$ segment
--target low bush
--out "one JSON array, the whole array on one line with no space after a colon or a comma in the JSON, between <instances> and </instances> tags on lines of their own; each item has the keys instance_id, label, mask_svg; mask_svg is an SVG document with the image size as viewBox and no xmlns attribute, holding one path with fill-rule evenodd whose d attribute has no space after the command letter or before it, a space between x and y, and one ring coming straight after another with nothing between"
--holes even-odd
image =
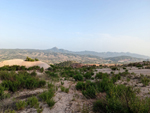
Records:
<instances>
[{"instance_id":1,"label":"low bush","mask_svg":"<svg viewBox=\"0 0 150 113\"><path fill-rule=\"evenodd\" d=\"M58 77L58 75L56 73L48 71L45 71L46 74L50 77Z\"/></svg>"},{"instance_id":2,"label":"low bush","mask_svg":"<svg viewBox=\"0 0 150 113\"><path fill-rule=\"evenodd\" d=\"M43 80L39 80L38 78L32 77L29 73L23 72L25 73L21 72L17 74L15 73L6 73L6 74L5 78L4 76L0 76L3 78L2 86L6 88L4 89L6 89L10 91L15 92L20 89L24 88L31 89L41 87L42 87L47 83Z\"/></svg>"},{"instance_id":3,"label":"low bush","mask_svg":"<svg viewBox=\"0 0 150 113\"><path fill-rule=\"evenodd\" d=\"M20 101L16 103L16 106L17 110L23 110L26 106L26 102L24 101Z\"/></svg>"},{"instance_id":4,"label":"low bush","mask_svg":"<svg viewBox=\"0 0 150 113\"><path fill-rule=\"evenodd\" d=\"M97 101L93 103L93 111L99 113L103 112L112 113L147 113L149 112L150 98L141 99L137 96L136 95L136 89L135 91L132 87L123 85L116 85L118 86L113 85L109 91L107 91L107 94L106 99L102 99L98 100Z\"/></svg>"},{"instance_id":5,"label":"low bush","mask_svg":"<svg viewBox=\"0 0 150 113\"><path fill-rule=\"evenodd\" d=\"M46 81L44 80L40 80L39 83L38 87L42 87L46 85Z\"/></svg>"},{"instance_id":6,"label":"low bush","mask_svg":"<svg viewBox=\"0 0 150 113\"><path fill-rule=\"evenodd\" d=\"M136 67L139 67L137 68L142 67L144 66L140 64L137 64Z\"/></svg>"},{"instance_id":7,"label":"low bush","mask_svg":"<svg viewBox=\"0 0 150 113\"><path fill-rule=\"evenodd\" d=\"M30 62L36 61L34 59L27 57L26 57L25 61L32 61Z\"/></svg>"},{"instance_id":8,"label":"low bush","mask_svg":"<svg viewBox=\"0 0 150 113\"><path fill-rule=\"evenodd\" d=\"M61 91L64 92L68 93L69 92L69 88L64 88L66 87L61 86Z\"/></svg>"},{"instance_id":9,"label":"low bush","mask_svg":"<svg viewBox=\"0 0 150 113\"><path fill-rule=\"evenodd\" d=\"M61 81L61 85L64 85L64 83L65 82Z\"/></svg>"},{"instance_id":10,"label":"low bush","mask_svg":"<svg viewBox=\"0 0 150 113\"><path fill-rule=\"evenodd\" d=\"M0 99L3 99L4 95L4 90L5 88L0 85Z\"/></svg>"},{"instance_id":11,"label":"low bush","mask_svg":"<svg viewBox=\"0 0 150 113\"><path fill-rule=\"evenodd\" d=\"M0 67L0 71L17 71L30 70L35 70L44 71L44 68L40 68L39 66L34 66L27 68L24 66L15 65L11 66L6 66Z\"/></svg>"},{"instance_id":12,"label":"low bush","mask_svg":"<svg viewBox=\"0 0 150 113\"><path fill-rule=\"evenodd\" d=\"M112 75L112 78L111 78L114 84L118 79L119 81L121 78L120 74L115 74L117 75Z\"/></svg>"},{"instance_id":13,"label":"low bush","mask_svg":"<svg viewBox=\"0 0 150 113\"><path fill-rule=\"evenodd\" d=\"M38 108L39 106L38 99L34 96L29 98L28 97L27 104L28 105L31 107L33 107Z\"/></svg>"},{"instance_id":14,"label":"low bush","mask_svg":"<svg viewBox=\"0 0 150 113\"><path fill-rule=\"evenodd\" d=\"M68 93L69 93L69 88L65 88L65 92Z\"/></svg>"},{"instance_id":15,"label":"low bush","mask_svg":"<svg viewBox=\"0 0 150 113\"><path fill-rule=\"evenodd\" d=\"M96 98L96 90L94 86L90 86L85 89L87 90L83 90L82 93L86 98Z\"/></svg>"},{"instance_id":16,"label":"low bush","mask_svg":"<svg viewBox=\"0 0 150 113\"><path fill-rule=\"evenodd\" d=\"M76 74L78 75L74 75L73 77L75 80L76 81L82 81L83 80L83 76L80 74Z\"/></svg>"},{"instance_id":17,"label":"low bush","mask_svg":"<svg viewBox=\"0 0 150 113\"><path fill-rule=\"evenodd\" d=\"M31 76L36 76L37 74L35 70L31 72Z\"/></svg>"},{"instance_id":18,"label":"low bush","mask_svg":"<svg viewBox=\"0 0 150 113\"><path fill-rule=\"evenodd\" d=\"M119 70L117 69L119 68L115 67L110 68L115 71L115 70Z\"/></svg>"},{"instance_id":19,"label":"low bush","mask_svg":"<svg viewBox=\"0 0 150 113\"><path fill-rule=\"evenodd\" d=\"M123 67L124 70L126 70L126 67Z\"/></svg>"},{"instance_id":20,"label":"low bush","mask_svg":"<svg viewBox=\"0 0 150 113\"><path fill-rule=\"evenodd\" d=\"M46 101L48 105L50 108L55 105L56 102L52 99L50 99Z\"/></svg>"},{"instance_id":21,"label":"low bush","mask_svg":"<svg viewBox=\"0 0 150 113\"><path fill-rule=\"evenodd\" d=\"M142 77L141 80L141 81L145 87L146 86L149 84L150 80L150 79L146 77Z\"/></svg>"},{"instance_id":22,"label":"low bush","mask_svg":"<svg viewBox=\"0 0 150 113\"><path fill-rule=\"evenodd\" d=\"M82 82L78 82L76 85L76 89L79 90L85 90L86 88L86 84Z\"/></svg>"},{"instance_id":23,"label":"low bush","mask_svg":"<svg viewBox=\"0 0 150 113\"><path fill-rule=\"evenodd\" d=\"M102 79L104 77L109 77L109 74L100 72L96 74L95 78L98 79Z\"/></svg>"},{"instance_id":24,"label":"low bush","mask_svg":"<svg viewBox=\"0 0 150 113\"><path fill-rule=\"evenodd\" d=\"M92 75L92 73L90 72L88 72L84 74L84 77L87 79L91 79Z\"/></svg>"},{"instance_id":25,"label":"low bush","mask_svg":"<svg viewBox=\"0 0 150 113\"><path fill-rule=\"evenodd\" d=\"M114 85L112 80L107 77L103 77L102 81L96 82L96 85L99 92L105 92L109 91L109 88L110 90L113 85Z\"/></svg>"},{"instance_id":26,"label":"low bush","mask_svg":"<svg viewBox=\"0 0 150 113\"><path fill-rule=\"evenodd\" d=\"M4 113L16 113L15 110L12 110L8 109L7 111L6 109Z\"/></svg>"},{"instance_id":27,"label":"low bush","mask_svg":"<svg viewBox=\"0 0 150 113\"><path fill-rule=\"evenodd\" d=\"M39 61L39 59L35 58L35 61Z\"/></svg>"},{"instance_id":28,"label":"low bush","mask_svg":"<svg viewBox=\"0 0 150 113\"><path fill-rule=\"evenodd\" d=\"M44 101L51 107L55 104L55 101L51 98L54 96L54 92L53 88L51 88L47 91L46 91L39 95L39 99L40 98Z\"/></svg>"},{"instance_id":29,"label":"low bush","mask_svg":"<svg viewBox=\"0 0 150 113\"><path fill-rule=\"evenodd\" d=\"M65 91L65 87L61 86L61 91L64 92Z\"/></svg>"},{"instance_id":30,"label":"low bush","mask_svg":"<svg viewBox=\"0 0 150 113\"><path fill-rule=\"evenodd\" d=\"M43 73L44 72L44 68L43 67L39 70Z\"/></svg>"},{"instance_id":31,"label":"low bush","mask_svg":"<svg viewBox=\"0 0 150 113\"><path fill-rule=\"evenodd\" d=\"M54 96L54 93L53 88L48 89L50 90L44 92L39 95L40 98L44 101L46 101L50 99Z\"/></svg>"},{"instance_id":32,"label":"low bush","mask_svg":"<svg viewBox=\"0 0 150 113\"><path fill-rule=\"evenodd\" d=\"M54 85L52 83L48 83L48 87L49 89L53 87Z\"/></svg>"},{"instance_id":33,"label":"low bush","mask_svg":"<svg viewBox=\"0 0 150 113\"><path fill-rule=\"evenodd\" d=\"M120 71L119 74L121 76L126 76L131 73L129 73L129 72L125 70L126 71L121 73Z\"/></svg>"}]
</instances>

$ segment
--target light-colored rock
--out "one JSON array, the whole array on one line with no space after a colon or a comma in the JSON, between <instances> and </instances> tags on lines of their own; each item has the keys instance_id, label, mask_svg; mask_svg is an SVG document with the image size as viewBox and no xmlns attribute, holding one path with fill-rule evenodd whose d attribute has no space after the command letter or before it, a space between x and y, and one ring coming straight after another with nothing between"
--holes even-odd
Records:
<instances>
[{"instance_id":1,"label":"light-colored rock","mask_svg":"<svg viewBox=\"0 0 150 113\"><path fill-rule=\"evenodd\" d=\"M21 59L15 59L11 60L8 60L0 62L0 67L2 67L6 65L12 66L13 65L17 65L24 66L28 68L28 67L37 66L43 67L45 69L49 68L50 66L47 64L41 61L36 61L32 62L28 61L25 61Z\"/></svg>"}]
</instances>

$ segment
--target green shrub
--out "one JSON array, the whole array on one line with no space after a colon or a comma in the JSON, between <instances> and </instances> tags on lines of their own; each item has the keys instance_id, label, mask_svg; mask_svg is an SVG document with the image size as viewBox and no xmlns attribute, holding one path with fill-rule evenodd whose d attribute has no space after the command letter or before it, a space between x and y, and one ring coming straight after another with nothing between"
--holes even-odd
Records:
<instances>
[{"instance_id":1,"label":"green shrub","mask_svg":"<svg viewBox=\"0 0 150 113\"><path fill-rule=\"evenodd\" d=\"M46 74L50 77L58 77L58 75L56 73L48 71L45 71Z\"/></svg>"},{"instance_id":2,"label":"green shrub","mask_svg":"<svg viewBox=\"0 0 150 113\"><path fill-rule=\"evenodd\" d=\"M112 78L111 78L114 84L118 79L119 81L121 79L121 76L118 74L114 75L112 75Z\"/></svg>"},{"instance_id":3,"label":"green shrub","mask_svg":"<svg viewBox=\"0 0 150 113\"><path fill-rule=\"evenodd\" d=\"M92 80L94 80L94 77L91 77Z\"/></svg>"},{"instance_id":4,"label":"green shrub","mask_svg":"<svg viewBox=\"0 0 150 113\"><path fill-rule=\"evenodd\" d=\"M126 67L123 67L124 70L126 70Z\"/></svg>"},{"instance_id":5,"label":"green shrub","mask_svg":"<svg viewBox=\"0 0 150 113\"><path fill-rule=\"evenodd\" d=\"M92 75L92 73L90 72L88 72L84 74L84 77L87 79L91 79Z\"/></svg>"},{"instance_id":6,"label":"green shrub","mask_svg":"<svg viewBox=\"0 0 150 113\"><path fill-rule=\"evenodd\" d=\"M52 83L48 83L48 88L52 88L54 85Z\"/></svg>"},{"instance_id":7,"label":"green shrub","mask_svg":"<svg viewBox=\"0 0 150 113\"><path fill-rule=\"evenodd\" d=\"M106 99L97 100L97 101L93 103L93 111L99 113L103 112L112 113L147 113L149 112L150 98L140 99L140 98L136 96L136 89L135 91L132 87L123 85L116 85L118 86L113 85L111 89L109 89L109 91L107 93Z\"/></svg>"},{"instance_id":8,"label":"green shrub","mask_svg":"<svg viewBox=\"0 0 150 113\"><path fill-rule=\"evenodd\" d=\"M131 79L127 77L127 82L131 81L129 80Z\"/></svg>"},{"instance_id":9,"label":"green shrub","mask_svg":"<svg viewBox=\"0 0 150 113\"><path fill-rule=\"evenodd\" d=\"M119 68L115 67L110 68L115 71L115 70L119 70L117 69Z\"/></svg>"},{"instance_id":10,"label":"green shrub","mask_svg":"<svg viewBox=\"0 0 150 113\"><path fill-rule=\"evenodd\" d=\"M13 72L9 73L6 71L0 71L0 79L3 80L14 80L15 77L15 73Z\"/></svg>"},{"instance_id":11,"label":"green shrub","mask_svg":"<svg viewBox=\"0 0 150 113\"><path fill-rule=\"evenodd\" d=\"M38 99L34 96L29 98L28 97L27 104L28 105L31 107L33 107L38 108L39 106Z\"/></svg>"},{"instance_id":12,"label":"green shrub","mask_svg":"<svg viewBox=\"0 0 150 113\"><path fill-rule=\"evenodd\" d=\"M17 110L23 110L26 106L26 102L24 101L20 101L16 103L16 106Z\"/></svg>"},{"instance_id":13,"label":"green shrub","mask_svg":"<svg viewBox=\"0 0 150 113\"><path fill-rule=\"evenodd\" d=\"M0 99L3 99L4 94L4 90L5 88L0 85Z\"/></svg>"},{"instance_id":14,"label":"green shrub","mask_svg":"<svg viewBox=\"0 0 150 113\"><path fill-rule=\"evenodd\" d=\"M43 67L39 70L43 73L44 72L44 68Z\"/></svg>"},{"instance_id":15,"label":"green shrub","mask_svg":"<svg viewBox=\"0 0 150 113\"><path fill-rule=\"evenodd\" d=\"M129 74L131 74L127 71L120 73L119 71L119 75L124 76L125 76Z\"/></svg>"},{"instance_id":16,"label":"green shrub","mask_svg":"<svg viewBox=\"0 0 150 113\"><path fill-rule=\"evenodd\" d=\"M141 81L145 87L146 86L149 84L150 80L150 79L146 77L142 77L141 80Z\"/></svg>"},{"instance_id":17,"label":"green shrub","mask_svg":"<svg viewBox=\"0 0 150 113\"><path fill-rule=\"evenodd\" d=\"M30 62L36 61L34 59L27 57L26 57L25 61L32 61Z\"/></svg>"},{"instance_id":18,"label":"green shrub","mask_svg":"<svg viewBox=\"0 0 150 113\"><path fill-rule=\"evenodd\" d=\"M39 61L39 59L35 58L35 61Z\"/></svg>"},{"instance_id":19,"label":"green shrub","mask_svg":"<svg viewBox=\"0 0 150 113\"><path fill-rule=\"evenodd\" d=\"M94 102L93 105L93 110L95 113L99 113L103 112L106 113L107 112L105 103L101 100L98 100Z\"/></svg>"},{"instance_id":20,"label":"green shrub","mask_svg":"<svg viewBox=\"0 0 150 113\"><path fill-rule=\"evenodd\" d=\"M144 67L140 64L137 64L136 67Z\"/></svg>"},{"instance_id":21,"label":"green shrub","mask_svg":"<svg viewBox=\"0 0 150 113\"><path fill-rule=\"evenodd\" d=\"M65 91L65 87L61 86L61 91L64 92Z\"/></svg>"},{"instance_id":22,"label":"green shrub","mask_svg":"<svg viewBox=\"0 0 150 113\"><path fill-rule=\"evenodd\" d=\"M20 69L21 70L26 70L26 67L25 66L21 66Z\"/></svg>"},{"instance_id":23,"label":"green shrub","mask_svg":"<svg viewBox=\"0 0 150 113\"><path fill-rule=\"evenodd\" d=\"M112 80L107 77L103 77L102 81L100 81L96 83L98 91L101 92L105 92L109 91L109 88L110 90L113 85L114 85Z\"/></svg>"},{"instance_id":24,"label":"green shrub","mask_svg":"<svg viewBox=\"0 0 150 113\"><path fill-rule=\"evenodd\" d=\"M31 89L41 87L42 87L47 83L43 80L39 80L38 78L32 77L29 73L25 72L19 72L18 74L14 73L6 73L6 77L2 76L0 76L4 79L2 83L2 86L6 88L5 89L9 90L10 91L15 92L20 89L24 88Z\"/></svg>"},{"instance_id":25,"label":"green shrub","mask_svg":"<svg viewBox=\"0 0 150 113\"><path fill-rule=\"evenodd\" d=\"M85 89L87 90L83 90L82 93L86 98L96 98L96 90L94 86L90 86Z\"/></svg>"},{"instance_id":26,"label":"green shrub","mask_svg":"<svg viewBox=\"0 0 150 113\"><path fill-rule=\"evenodd\" d=\"M56 103L53 99L50 99L46 101L49 107L52 108L50 107L54 106L55 102Z\"/></svg>"},{"instance_id":27,"label":"green shrub","mask_svg":"<svg viewBox=\"0 0 150 113\"><path fill-rule=\"evenodd\" d=\"M50 99L54 96L54 92L52 88L48 89L50 90L44 92L39 95L40 98L44 101L46 101Z\"/></svg>"},{"instance_id":28,"label":"green shrub","mask_svg":"<svg viewBox=\"0 0 150 113\"><path fill-rule=\"evenodd\" d=\"M2 86L9 90L13 92L16 92L18 90L21 83L20 81L13 81L7 80L2 82Z\"/></svg>"},{"instance_id":29,"label":"green shrub","mask_svg":"<svg viewBox=\"0 0 150 113\"><path fill-rule=\"evenodd\" d=\"M35 70L31 72L31 76L36 76L37 74Z\"/></svg>"},{"instance_id":30,"label":"green shrub","mask_svg":"<svg viewBox=\"0 0 150 113\"><path fill-rule=\"evenodd\" d=\"M96 74L95 78L98 79L102 79L104 77L109 77L109 74L100 72Z\"/></svg>"},{"instance_id":31,"label":"green shrub","mask_svg":"<svg viewBox=\"0 0 150 113\"><path fill-rule=\"evenodd\" d=\"M13 110L8 109L10 110L5 110L5 112L3 113L17 113Z\"/></svg>"},{"instance_id":32,"label":"green shrub","mask_svg":"<svg viewBox=\"0 0 150 113\"><path fill-rule=\"evenodd\" d=\"M46 81L44 80L40 80L39 82L39 86L37 87L42 87L46 85Z\"/></svg>"},{"instance_id":33,"label":"green shrub","mask_svg":"<svg viewBox=\"0 0 150 113\"><path fill-rule=\"evenodd\" d=\"M39 81L37 79L33 78L27 78L26 80L25 87L28 89L33 89L38 87L39 85Z\"/></svg>"},{"instance_id":34,"label":"green shrub","mask_svg":"<svg viewBox=\"0 0 150 113\"><path fill-rule=\"evenodd\" d=\"M69 88L66 88L65 91L67 94L69 92Z\"/></svg>"},{"instance_id":35,"label":"green shrub","mask_svg":"<svg viewBox=\"0 0 150 113\"><path fill-rule=\"evenodd\" d=\"M43 109L42 107L38 108L37 109L37 113L42 113Z\"/></svg>"},{"instance_id":36,"label":"green shrub","mask_svg":"<svg viewBox=\"0 0 150 113\"><path fill-rule=\"evenodd\" d=\"M64 85L64 83L65 82L61 81L61 85Z\"/></svg>"},{"instance_id":37,"label":"green shrub","mask_svg":"<svg viewBox=\"0 0 150 113\"><path fill-rule=\"evenodd\" d=\"M74 75L73 78L77 81L82 81L83 80L83 76L80 74L76 74L78 75Z\"/></svg>"},{"instance_id":38,"label":"green shrub","mask_svg":"<svg viewBox=\"0 0 150 113\"><path fill-rule=\"evenodd\" d=\"M46 91L39 95L39 97L49 105L49 107L52 107L55 103L55 102L52 98L54 95L54 90L52 88L50 89L47 91Z\"/></svg>"},{"instance_id":39,"label":"green shrub","mask_svg":"<svg viewBox=\"0 0 150 113\"><path fill-rule=\"evenodd\" d=\"M86 84L82 82L78 82L76 85L76 89L79 90L85 90L86 88Z\"/></svg>"}]
</instances>

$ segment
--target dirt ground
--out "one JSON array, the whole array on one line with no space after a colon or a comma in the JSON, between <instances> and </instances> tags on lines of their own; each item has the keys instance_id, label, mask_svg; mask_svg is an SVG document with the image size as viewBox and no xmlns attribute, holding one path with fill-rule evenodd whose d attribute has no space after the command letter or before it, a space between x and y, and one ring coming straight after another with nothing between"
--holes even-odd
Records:
<instances>
[{"instance_id":1,"label":"dirt ground","mask_svg":"<svg viewBox=\"0 0 150 113\"><path fill-rule=\"evenodd\" d=\"M145 75L150 75L150 69L139 69L135 67L130 68L132 67L127 67L127 68L130 73L134 73L133 72L138 75L142 74ZM104 68L102 69L97 69L97 72L110 73L113 71L109 68ZM121 68L120 68L119 72L118 70L114 71L115 73L116 74L120 72L124 72L125 70Z\"/></svg>"}]
</instances>

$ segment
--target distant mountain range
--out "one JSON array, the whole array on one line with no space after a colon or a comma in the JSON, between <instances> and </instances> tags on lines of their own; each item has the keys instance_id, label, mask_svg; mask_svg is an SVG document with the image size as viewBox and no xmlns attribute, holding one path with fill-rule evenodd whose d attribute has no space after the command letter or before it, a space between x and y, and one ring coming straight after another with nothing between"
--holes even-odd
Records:
<instances>
[{"instance_id":1,"label":"distant mountain range","mask_svg":"<svg viewBox=\"0 0 150 113\"><path fill-rule=\"evenodd\" d=\"M89 51L85 51L75 52L62 49L58 49L57 47L53 47L55 48L45 50L45 51L54 52L65 53L69 53L83 55L91 55L100 57L105 58L113 57L124 56L136 57L137 58L149 59L150 57L148 56L138 54L127 52L101 52Z\"/></svg>"},{"instance_id":2,"label":"distant mountain range","mask_svg":"<svg viewBox=\"0 0 150 113\"><path fill-rule=\"evenodd\" d=\"M54 64L55 63L59 63L65 61L74 61L86 64L90 63L94 64L111 63L127 63L131 62L142 61L150 58L147 56L126 52L128 53L120 52L103 52L85 51L75 52L66 50L64 49L59 49L56 47L53 48L45 50L31 49L0 49L0 61L12 59L25 59L27 56L32 58L36 58L40 59L40 60L45 62Z\"/></svg>"}]
</instances>

